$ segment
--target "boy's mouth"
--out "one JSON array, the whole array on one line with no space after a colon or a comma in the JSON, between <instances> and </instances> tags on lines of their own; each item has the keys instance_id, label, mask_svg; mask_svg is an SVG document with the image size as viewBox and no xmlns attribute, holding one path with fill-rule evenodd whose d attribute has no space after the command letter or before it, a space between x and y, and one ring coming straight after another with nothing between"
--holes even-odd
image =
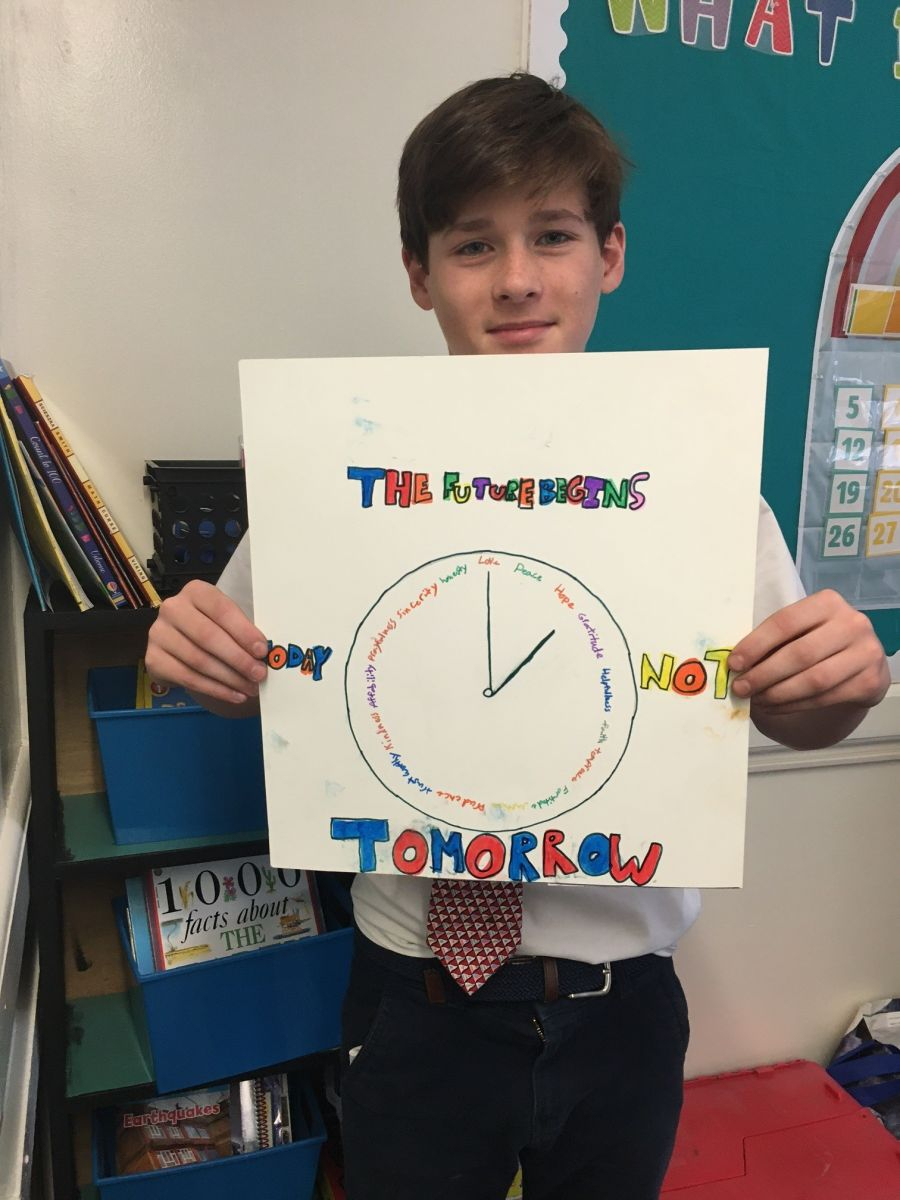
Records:
<instances>
[{"instance_id":1,"label":"boy's mouth","mask_svg":"<svg viewBox=\"0 0 900 1200\"><path fill-rule=\"evenodd\" d=\"M506 344L514 345L525 344L535 341L548 329L555 324L551 321L546 321L530 320L532 321L512 322L504 323L491 327L487 331L489 335Z\"/></svg>"}]
</instances>

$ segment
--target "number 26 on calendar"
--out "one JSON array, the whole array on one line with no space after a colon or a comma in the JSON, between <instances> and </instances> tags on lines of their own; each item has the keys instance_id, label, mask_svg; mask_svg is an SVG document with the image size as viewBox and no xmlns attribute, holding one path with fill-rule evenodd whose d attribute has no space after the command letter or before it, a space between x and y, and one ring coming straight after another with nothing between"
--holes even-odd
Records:
<instances>
[{"instance_id":1,"label":"number 26 on calendar","mask_svg":"<svg viewBox=\"0 0 900 1200\"><path fill-rule=\"evenodd\" d=\"M856 556L859 552L862 519L858 517L849 519L839 519L829 518L826 523L823 557L847 557Z\"/></svg>"}]
</instances>

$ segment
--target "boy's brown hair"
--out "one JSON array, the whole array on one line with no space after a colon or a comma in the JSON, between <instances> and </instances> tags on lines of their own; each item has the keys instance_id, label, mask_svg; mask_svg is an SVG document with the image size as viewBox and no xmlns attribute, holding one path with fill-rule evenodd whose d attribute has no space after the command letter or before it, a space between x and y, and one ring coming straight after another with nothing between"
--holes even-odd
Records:
<instances>
[{"instance_id":1,"label":"boy's brown hair","mask_svg":"<svg viewBox=\"0 0 900 1200\"><path fill-rule=\"evenodd\" d=\"M428 236L451 225L466 202L485 191L526 185L533 196L545 194L562 181L581 184L586 192L587 210L602 246L620 216L620 198L627 161L605 128L583 105L538 77L518 71L507 77L489 78L472 83L447 98L419 123L407 140L400 161L397 200L402 245L410 255L428 269Z\"/></svg>"}]
</instances>

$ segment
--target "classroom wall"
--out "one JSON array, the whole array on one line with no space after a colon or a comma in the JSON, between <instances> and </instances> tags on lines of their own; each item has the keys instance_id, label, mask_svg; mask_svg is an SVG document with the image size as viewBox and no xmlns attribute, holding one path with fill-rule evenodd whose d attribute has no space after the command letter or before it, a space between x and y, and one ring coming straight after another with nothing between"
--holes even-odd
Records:
<instances>
[{"instance_id":1,"label":"classroom wall","mask_svg":"<svg viewBox=\"0 0 900 1200\"><path fill-rule=\"evenodd\" d=\"M434 322L410 302L400 264L393 204L394 174L403 139L425 110L469 79L510 70L524 62L522 0L460 0L445 6L413 0L334 0L324 5L305 0L112 0L104 5L45 0L0 8L0 107L7 115L0 242L0 348L19 371L33 373L139 553L150 552L149 516L140 482L145 457L234 457L239 427L236 361L241 357L434 353L443 350ZM826 1057L858 1000L900 991L900 959L894 954L895 892L892 852L900 843L900 698L893 699L849 748L803 758L759 744L751 780L746 889L707 896L704 914L679 955L696 1029L688 1063L692 1074L803 1055ZM300 472L308 446L284 446L284 466Z\"/></svg>"},{"instance_id":2,"label":"classroom wall","mask_svg":"<svg viewBox=\"0 0 900 1200\"><path fill-rule=\"evenodd\" d=\"M239 425L237 362L243 357L442 352L443 346L433 321L413 306L406 290L393 205L396 164L410 125L441 98L474 77L508 71L519 62L521 0L446 5L405 0L255 0L114 0L100 5L27 0L0 11L0 64L4 90L6 235L0 261L2 352L20 372L32 373L142 558L151 552L151 528L141 481L145 458L237 457ZM304 446L285 447L285 465L302 468Z\"/></svg>"}]
</instances>

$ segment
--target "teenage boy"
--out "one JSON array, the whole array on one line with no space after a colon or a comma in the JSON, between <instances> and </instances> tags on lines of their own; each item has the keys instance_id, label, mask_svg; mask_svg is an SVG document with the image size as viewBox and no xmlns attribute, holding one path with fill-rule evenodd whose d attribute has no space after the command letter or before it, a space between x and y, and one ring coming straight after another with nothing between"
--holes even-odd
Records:
<instances>
[{"instance_id":1,"label":"teenage boy","mask_svg":"<svg viewBox=\"0 0 900 1200\"><path fill-rule=\"evenodd\" d=\"M349 1200L502 1200L521 1160L526 1200L653 1200L659 1192L679 1118L688 1023L684 997L671 963L675 944L697 915L700 900L693 890L530 885L518 902L518 949L470 996L449 973L430 880L365 874L354 885L357 944L344 1016L343 1130ZM624 276L625 232L618 215L624 161L603 127L580 104L533 76L519 75L477 82L450 97L420 123L406 144L400 166L398 199L403 259L415 303L435 313L451 354L582 352L592 331L600 298L616 289ZM760 506L755 629L730 654L734 694L750 698L753 722L770 737L797 748L828 745L847 735L888 689L886 659L867 619L830 591L805 598L770 509ZM151 633L145 661L154 678L187 687L213 712L237 716L256 712L267 639L251 622L249 548L245 538L216 588L195 581L164 603ZM462 936L492 933L499 885L444 882L468 905Z\"/></svg>"}]
</instances>

